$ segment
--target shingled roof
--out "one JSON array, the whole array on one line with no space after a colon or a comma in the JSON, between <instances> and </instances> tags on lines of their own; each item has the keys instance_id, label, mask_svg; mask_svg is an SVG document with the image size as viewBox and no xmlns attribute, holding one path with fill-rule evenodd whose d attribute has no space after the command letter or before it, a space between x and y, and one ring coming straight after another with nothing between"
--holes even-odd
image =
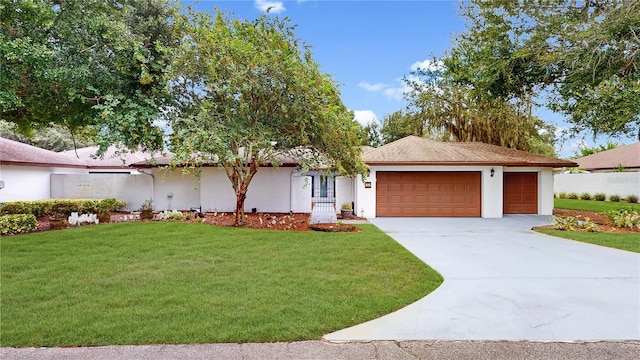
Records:
<instances>
[{"instance_id":1,"label":"shingled roof","mask_svg":"<svg viewBox=\"0 0 640 360\"><path fill-rule=\"evenodd\" d=\"M69 156L65 154L58 153L15 141L4 138L0 138L0 164L9 165L59 167L84 168L88 166L78 159Z\"/></svg>"},{"instance_id":2,"label":"shingled roof","mask_svg":"<svg viewBox=\"0 0 640 360\"><path fill-rule=\"evenodd\" d=\"M408 136L373 150L365 152L362 156L365 162L370 165L494 165L536 167L576 167L576 163L569 161L488 144L468 142L442 142L415 136Z\"/></svg>"},{"instance_id":3,"label":"shingled roof","mask_svg":"<svg viewBox=\"0 0 640 360\"><path fill-rule=\"evenodd\" d=\"M60 152L72 158L75 158L92 168L111 168L128 167L133 164L140 163L145 163L153 157L151 154L139 151L118 153L118 147L114 146L110 146L102 157L96 157L95 155L98 150L98 146L93 146ZM155 157L160 157L163 155L158 153Z\"/></svg>"},{"instance_id":4,"label":"shingled roof","mask_svg":"<svg viewBox=\"0 0 640 360\"><path fill-rule=\"evenodd\" d=\"M620 164L626 169L640 169L640 142L634 144L622 146L609 150L590 155L576 159L575 160L582 169L589 170L611 170L617 168Z\"/></svg>"},{"instance_id":5,"label":"shingled roof","mask_svg":"<svg viewBox=\"0 0 640 360\"><path fill-rule=\"evenodd\" d=\"M173 159L174 155L173 153L166 153L161 156L155 156L152 160L148 160L139 161L130 165L141 168L148 168L160 166L165 166L170 165ZM297 160L283 154L280 154L275 157L280 163L282 167L290 167L298 165L299 163ZM205 166L217 166L217 158L215 155L214 158L209 164L205 164Z\"/></svg>"}]
</instances>

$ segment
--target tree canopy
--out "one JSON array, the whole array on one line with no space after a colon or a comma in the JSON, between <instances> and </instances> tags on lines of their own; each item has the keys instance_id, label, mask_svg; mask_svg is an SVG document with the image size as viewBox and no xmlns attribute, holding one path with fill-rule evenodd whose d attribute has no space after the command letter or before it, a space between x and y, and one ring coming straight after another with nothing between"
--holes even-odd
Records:
<instances>
[{"instance_id":1,"label":"tree canopy","mask_svg":"<svg viewBox=\"0 0 640 360\"><path fill-rule=\"evenodd\" d=\"M166 0L64 0L29 0L19 1L1 0L0 5L0 119L15 123L22 134L57 123L73 132L84 127L93 128L94 140L104 148L118 141L130 148L141 146L144 151L162 148L163 132L156 122L163 108L172 104L167 89L168 81L167 72L172 62L172 52L179 40L171 21L177 10Z\"/></svg>"},{"instance_id":2,"label":"tree canopy","mask_svg":"<svg viewBox=\"0 0 640 360\"><path fill-rule=\"evenodd\" d=\"M614 136L640 134L640 71L638 60L640 45L640 1L595 0L578 2L571 0L544 2L501 0L471 0L462 6L464 15L469 19L468 32L459 35L452 50L443 60L457 83L472 85L475 96L499 98L514 102L540 97L548 98L548 107L567 116L574 132L586 131Z\"/></svg>"},{"instance_id":3,"label":"tree canopy","mask_svg":"<svg viewBox=\"0 0 640 360\"><path fill-rule=\"evenodd\" d=\"M555 152L553 147L554 141L554 128L532 115L532 101L526 96L522 96L517 102L496 96L479 95L475 86L457 81L457 68L447 68L441 65L430 68L419 69L404 79L410 90L406 95L409 114L396 113L385 120L381 132L386 141L409 135L426 136L445 141L481 142L553 156ZM434 60L433 64L442 64L439 60Z\"/></svg>"},{"instance_id":4,"label":"tree canopy","mask_svg":"<svg viewBox=\"0 0 640 360\"><path fill-rule=\"evenodd\" d=\"M236 194L236 225L243 221L244 202L249 184L261 165L278 166L281 155L296 158L303 169L318 166L344 174L364 173L366 167L360 158L360 140L361 128L350 111L342 104L336 84L329 76L321 72L308 47L294 36L294 28L286 19L282 20L264 15L253 21L237 19L219 11L214 14L191 12L176 19L185 35L185 39L176 59L174 90L179 103L172 117L173 140L171 149L175 152L174 165L198 166L214 162L224 168Z\"/></svg>"}]
</instances>

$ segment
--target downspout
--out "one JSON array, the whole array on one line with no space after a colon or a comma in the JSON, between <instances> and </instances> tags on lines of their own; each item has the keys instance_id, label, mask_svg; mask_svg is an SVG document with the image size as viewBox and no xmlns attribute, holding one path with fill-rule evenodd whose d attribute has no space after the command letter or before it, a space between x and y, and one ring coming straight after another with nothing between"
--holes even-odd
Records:
<instances>
[{"instance_id":1,"label":"downspout","mask_svg":"<svg viewBox=\"0 0 640 360\"><path fill-rule=\"evenodd\" d=\"M293 190L294 192L293 185L293 181L294 171L292 170L290 174L290 181L289 185L290 189L290 200L289 205L290 213L293 213Z\"/></svg>"},{"instance_id":2,"label":"downspout","mask_svg":"<svg viewBox=\"0 0 640 360\"><path fill-rule=\"evenodd\" d=\"M152 173L152 169L148 168L149 169L137 169L138 171L142 173L150 176L152 180L151 187L151 201L154 202L155 202L155 178L153 174ZM144 170L148 170L149 171L148 173Z\"/></svg>"},{"instance_id":3,"label":"downspout","mask_svg":"<svg viewBox=\"0 0 640 360\"><path fill-rule=\"evenodd\" d=\"M353 177L352 186L352 192L353 196L352 205L352 210L355 216L358 216L357 208L358 202L357 186L357 182L361 180L357 178L362 176L357 174Z\"/></svg>"}]
</instances>

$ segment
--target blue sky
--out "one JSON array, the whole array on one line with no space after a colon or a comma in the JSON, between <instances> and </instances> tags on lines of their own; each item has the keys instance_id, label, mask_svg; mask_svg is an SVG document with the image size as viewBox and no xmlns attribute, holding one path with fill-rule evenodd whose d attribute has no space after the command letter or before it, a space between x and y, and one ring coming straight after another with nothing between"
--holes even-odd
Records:
<instances>
[{"instance_id":1,"label":"blue sky","mask_svg":"<svg viewBox=\"0 0 640 360\"><path fill-rule=\"evenodd\" d=\"M314 59L320 64L322 71L331 75L339 84L344 104L356 113L356 119L363 124L372 119L382 120L385 115L403 109L407 103L402 99L403 86L402 77L409 75L412 69L434 56L438 57L451 47L455 35L465 31L465 19L459 15L458 5L461 1L428 0L393 1L369 0L332 1L322 0L283 1L262 0L208 1L197 2L196 8L201 11L213 11L216 7L230 12L243 19L255 19L270 6L272 16L288 17L293 25L297 25L296 36L311 46ZM609 140L625 143L632 143L634 139L610 139L603 136L595 141L591 136L586 135L569 139L556 147L560 157L571 156L577 149L579 142L583 141L589 146ZM567 127L560 116L549 111L541 111L537 114L544 120L561 128ZM182 1L188 5L194 2Z\"/></svg>"}]
</instances>

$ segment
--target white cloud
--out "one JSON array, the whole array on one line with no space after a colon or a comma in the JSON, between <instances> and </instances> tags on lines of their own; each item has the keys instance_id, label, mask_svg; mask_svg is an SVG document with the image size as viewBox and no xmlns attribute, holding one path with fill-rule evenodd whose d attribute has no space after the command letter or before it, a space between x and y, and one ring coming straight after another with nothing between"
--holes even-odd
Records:
<instances>
[{"instance_id":1,"label":"white cloud","mask_svg":"<svg viewBox=\"0 0 640 360\"><path fill-rule=\"evenodd\" d=\"M404 97L405 93L409 90L406 84L403 83L400 87L389 88L385 89L383 93L389 98L391 99L402 100Z\"/></svg>"},{"instance_id":2,"label":"white cloud","mask_svg":"<svg viewBox=\"0 0 640 360\"><path fill-rule=\"evenodd\" d=\"M386 96L391 99L402 100L405 93L408 89L407 85L400 79L397 79L398 85L399 86L395 87L387 84L379 83L372 84L368 82L361 82L357 85L362 88L369 92L380 92Z\"/></svg>"},{"instance_id":3,"label":"white cloud","mask_svg":"<svg viewBox=\"0 0 640 360\"><path fill-rule=\"evenodd\" d=\"M441 61L434 62L434 61L427 59L426 60L413 63L410 68L412 71L416 71L420 69L428 70L433 71L441 69L445 68L444 67L444 63Z\"/></svg>"},{"instance_id":4,"label":"white cloud","mask_svg":"<svg viewBox=\"0 0 640 360\"><path fill-rule=\"evenodd\" d=\"M396 80L395 85L396 86L382 83L371 83L363 81L357 85L369 92L380 92L385 95L390 99L399 100L403 100L406 94L410 93L411 88L400 78ZM434 61L427 59L426 60L413 63L409 68L413 71L420 69L434 70L443 69L444 65L442 61ZM419 84L423 81L419 78L411 75L407 75L407 79L418 84Z\"/></svg>"},{"instance_id":5,"label":"white cloud","mask_svg":"<svg viewBox=\"0 0 640 360\"><path fill-rule=\"evenodd\" d=\"M371 92L378 92L383 90L389 87L389 85L383 84L381 83L371 84L367 82L359 82L358 86L365 89L366 91Z\"/></svg>"},{"instance_id":6,"label":"white cloud","mask_svg":"<svg viewBox=\"0 0 640 360\"><path fill-rule=\"evenodd\" d=\"M278 14L286 10L282 1L255 0L254 3L255 7L260 10L264 12L268 12L267 11L270 13Z\"/></svg>"},{"instance_id":7,"label":"white cloud","mask_svg":"<svg viewBox=\"0 0 640 360\"><path fill-rule=\"evenodd\" d=\"M377 117L373 111L369 110L353 110L354 114L355 120L359 122L360 124L364 126L371 121L378 121Z\"/></svg>"}]
</instances>

